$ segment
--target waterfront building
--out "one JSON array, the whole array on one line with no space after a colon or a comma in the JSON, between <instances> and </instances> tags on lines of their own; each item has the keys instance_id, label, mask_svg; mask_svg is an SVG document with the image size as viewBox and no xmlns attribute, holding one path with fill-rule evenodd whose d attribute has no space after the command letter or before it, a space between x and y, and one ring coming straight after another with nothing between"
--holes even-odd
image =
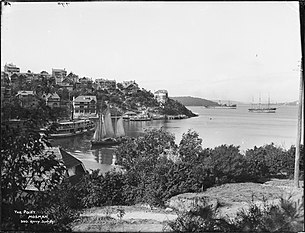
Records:
<instances>
[{"instance_id":1,"label":"waterfront building","mask_svg":"<svg viewBox=\"0 0 305 233\"><path fill-rule=\"evenodd\" d=\"M37 96L35 95L34 91L18 91L17 95L16 96L19 100L22 107L29 108L37 106L39 104L39 100Z\"/></svg>"},{"instance_id":2,"label":"waterfront building","mask_svg":"<svg viewBox=\"0 0 305 233\"><path fill-rule=\"evenodd\" d=\"M45 154L51 155L51 154L55 156L55 159L62 162L66 168L65 177L64 179L68 179L71 184L76 184L86 173L86 169L83 163L78 159L72 155L61 148L57 147L49 147L45 145L45 147L42 153ZM35 187L34 182L37 179L39 179L39 177L35 175L34 177L27 175L25 175L25 177L28 181L28 183L23 193L25 195L28 193L40 191L47 191L48 187L43 187L39 190ZM55 171L50 171L50 172L45 175L51 179L53 172Z\"/></svg>"},{"instance_id":3,"label":"waterfront building","mask_svg":"<svg viewBox=\"0 0 305 233\"><path fill-rule=\"evenodd\" d=\"M79 96L73 100L73 113L75 118L80 118L85 117L83 118L95 117L97 113L97 100L96 96Z\"/></svg>"},{"instance_id":4,"label":"waterfront building","mask_svg":"<svg viewBox=\"0 0 305 233\"><path fill-rule=\"evenodd\" d=\"M129 119L137 116L137 113L136 113L132 111L128 111L123 114L123 119Z\"/></svg>"},{"instance_id":5,"label":"waterfront building","mask_svg":"<svg viewBox=\"0 0 305 233\"><path fill-rule=\"evenodd\" d=\"M64 69L52 69L52 76L55 77L55 83L60 85L65 77L67 76L67 71Z\"/></svg>"},{"instance_id":6,"label":"waterfront building","mask_svg":"<svg viewBox=\"0 0 305 233\"><path fill-rule=\"evenodd\" d=\"M168 91L166 90L159 90L155 92L154 95L155 98L158 102L163 104L167 101L168 97Z\"/></svg>"},{"instance_id":7,"label":"waterfront building","mask_svg":"<svg viewBox=\"0 0 305 233\"><path fill-rule=\"evenodd\" d=\"M66 177L68 177L70 182L73 184L77 183L82 176L86 174L86 169L83 163L78 159L72 155L68 153L64 150L60 148L59 149L62 161L64 162L64 164L66 167L67 168Z\"/></svg>"},{"instance_id":8,"label":"waterfront building","mask_svg":"<svg viewBox=\"0 0 305 233\"><path fill-rule=\"evenodd\" d=\"M4 72L6 72L10 74L16 73L20 73L20 68L15 65L12 63L8 64L7 63L4 67Z\"/></svg>"}]
</instances>

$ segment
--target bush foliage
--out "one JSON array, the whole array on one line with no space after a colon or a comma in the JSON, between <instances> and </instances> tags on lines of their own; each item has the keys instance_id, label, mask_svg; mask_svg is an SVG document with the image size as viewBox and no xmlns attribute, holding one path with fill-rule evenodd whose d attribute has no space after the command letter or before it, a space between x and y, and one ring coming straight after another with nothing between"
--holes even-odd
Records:
<instances>
[{"instance_id":1,"label":"bush foliage","mask_svg":"<svg viewBox=\"0 0 305 233\"><path fill-rule=\"evenodd\" d=\"M1 137L1 169L6 172L1 174L2 182L3 208L10 213L2 217L3 223L8 229L33 230L43 231L48 230L70 230L69 225L78 215L77 210L84 208L97 207L109 205L130 205L138 203L147 203L154 206L164 206L166 201L171 197L186 192L201 192L210 187L231 182L261 182L272 177L280 176L288 178L293 175L295 146L287 150L271 144L246 151L245 155L240 154L239 147L231 145L222 145L213 149L207 148L202 148L202 140L196 132L191 130L183 134L180 144L176 146L174 135L162 129L147 130L144 136L128 139L116 149L117 163L124 168L121 172L110 172L103 175L98 171L86 174L75 186L65 182L60 183L64 169L60 163L51 156L40 155L43 148L39 135L35 130L28 135L24 132L17 133L6 128L2 131L5 137ZM180 231L206 231L216 228L223 231L232 230L232 226L210 215L208 219L202 220L203 209L196 212L179 218L175 230ZM33 209L47 214L57 222L53 225L21 225L15 224L17 216L13 214L13 209L27 209ZM47 185L48 192L35 192L33 197L26 199L35 201L27 202L18 194L25 189L27 182L22 172L29 171L33 173L33 177L41 177L50 170L54 172L51 180L37 180L35 186L39 189ZM300 171L304 170L304 159L303 154L300 159ZM254 208L251 214L266 216ZM248 214L243 216L244 222L240 222L239 230L241 225L245 225ZM30 160L35 157L35 161Z\"/></svg>"},{"instance_id":2,"label":"bush foliage","mask_svg":"<svg viewBox=\"0 0 305 233\"><path fill-rule=\"evenodd\" d=\"M186 192L201 192L210 187L217 185L233 182L263 182L275 176L280 172L288 177L293 173L294 159L294 146L287 150L277 147L272 144L248 150L244 156L239 152L239 147L231 145L222 145L212 149L202 149L202 140L196 132L191 130L184 134L179 145L175 144L173 135L161 129L147 130L144 136L127 140L117 149L116 154L118 159L117 164L124 166L125 172L121 173L110 173L103 176L96 173L89 175L83 179L79 185L80 189L78 193L83 194L80 204L83 207L99 206L108 204L123 205L129 205L139 203L146 203L156 206L164 206L166 201L171 197ZM303 169L303 157L300 164L300 169Z\"/></svg>"},{"instance_id":3,"label":"bush foliage","mask_svg":"<svg viewBox=\"0 0 305 233\"><path fill-rule=\"evenodd\" d=\"M168 224L174 232L295 232L302 231L304 221L303 216L304 206L304 202L296 204L288 198L288 199L281 198L279 205L273 204L268 204L264 201L262 205L251 203L248 210L243 209L239 211L233 219L228 219L221 216L217 216L217 210L212 209L210 206L202 207L198 206L193 210L182 213L178 213L178 218L175 220L168 223Z\"/></svg>"}]
</instances>

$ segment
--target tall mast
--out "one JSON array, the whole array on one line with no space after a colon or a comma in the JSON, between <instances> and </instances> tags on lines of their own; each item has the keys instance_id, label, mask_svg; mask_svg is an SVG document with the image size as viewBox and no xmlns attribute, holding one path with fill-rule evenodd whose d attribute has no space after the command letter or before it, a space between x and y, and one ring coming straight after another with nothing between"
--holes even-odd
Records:
<instances>
[{"instance_id":1,"label":"tall mast","mask_svg":"<svg viewBox=\"0 0 305 233\"><path fill-rule=\"evenodd\" d=\"M72 99L72 103L71 104L70 95L70 91L69 93L69 99L71 106L71 119L73 122L74 118L74 102L75 100L73 95Z\"/></svg>"}]
</instances>

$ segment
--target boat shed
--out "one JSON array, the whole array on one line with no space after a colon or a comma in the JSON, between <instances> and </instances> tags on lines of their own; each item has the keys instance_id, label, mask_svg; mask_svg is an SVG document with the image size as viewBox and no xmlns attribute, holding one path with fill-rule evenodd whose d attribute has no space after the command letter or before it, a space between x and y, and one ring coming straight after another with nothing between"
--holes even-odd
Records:
<instances>
[{"instance_id":1,"label":"boat shed","mask_svg":"<svg viewBox=\"0 0 305 233\"><path fill-rule=\"evenodd\" d=\"M61 160L64 164L67 170L66 174L66 178L68 178L71 184L75 184L80 180L82 176L86 174L86 170L84 165L81 161L70 154L64 150L58 147L48 147L46 145L43 153L45 154L49 153L50 154L54 154L56 159ZM38 189L34 186L33 182L30 181L28 185L25 189L25 191L38 191ZM27 177L31 180L33 178Z\"/></svg>"},{"instance_id":2,"label":"boat shed","mask_svg":"<svg viewBox=\"0 0 305 233\"><path fill-rule=\"evenodd\" d=\"M72 184L77 182L86 172L85 166L84 165L81 161L65 151L63 149L59 148L62 158L63 161L67 169L67 175L69 179Z\"/></svg>"}]
</instances>

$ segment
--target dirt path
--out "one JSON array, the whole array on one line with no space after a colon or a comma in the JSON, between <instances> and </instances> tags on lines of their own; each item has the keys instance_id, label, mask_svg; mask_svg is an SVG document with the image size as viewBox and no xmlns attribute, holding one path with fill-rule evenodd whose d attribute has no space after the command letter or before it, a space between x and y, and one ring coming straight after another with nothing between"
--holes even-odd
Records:
<instances>
[{"instance_id":1,"label":"dirt path","mask_svg":"<svg viewBox=\"0 0 305 233\"><path fill-rule=\"evenodd\" d=\"M166 211L162 209L151 209L146 207L140 206L113 206L109 207L93 208L87 210L81 214L81 221L75 224L72 231L94 231L103 232L107 231L114 232L120 231L131 232L158 232L167 231L171 230L168 228L166 223L173 220L177 218L177 214L172 211ZM122 218L119 217L119 209L125 212Z\"/></svg>"}]
</instances>

